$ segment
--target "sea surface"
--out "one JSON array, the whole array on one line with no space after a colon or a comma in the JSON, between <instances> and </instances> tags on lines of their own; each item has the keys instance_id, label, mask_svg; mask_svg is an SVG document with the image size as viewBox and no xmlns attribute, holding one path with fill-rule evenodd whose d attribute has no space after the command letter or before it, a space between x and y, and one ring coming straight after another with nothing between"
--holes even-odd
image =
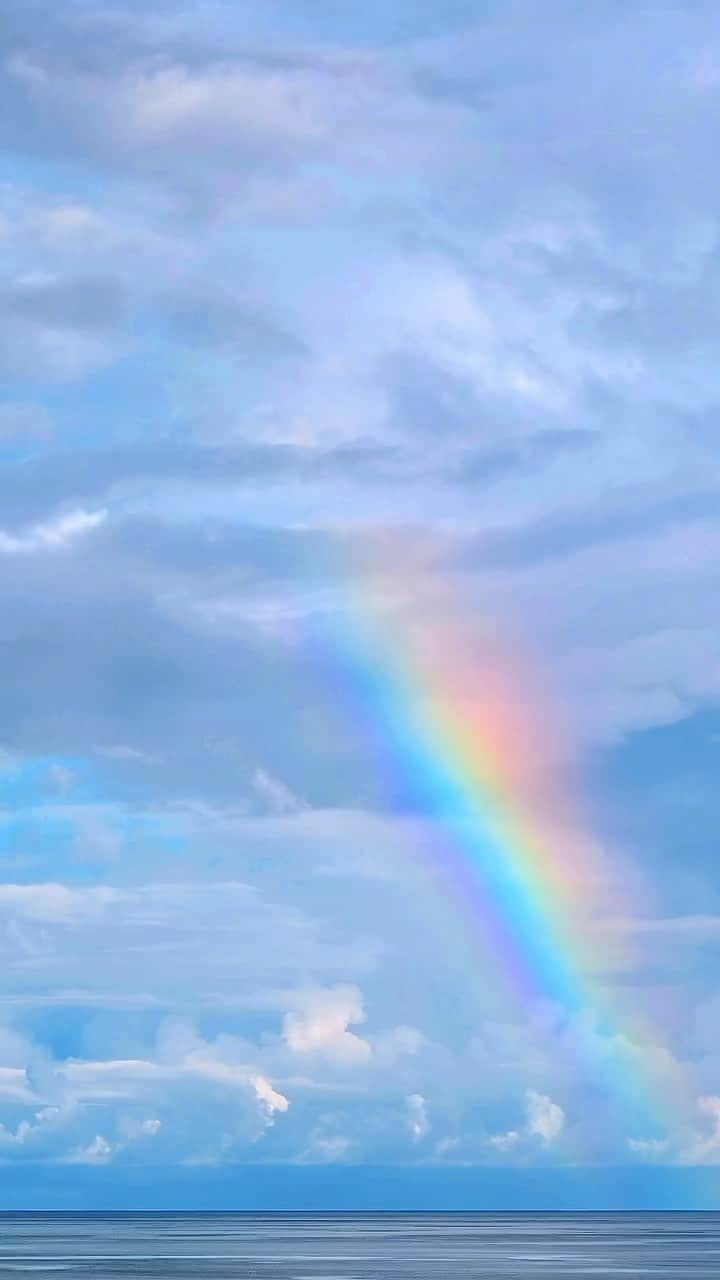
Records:
<instances>
[{"instance_id":1,"label":"sea surface","mask_svg":"<svg viewBox=\"0 0 720 1280\"><path fill-rule=\"evenodd\" d=\"M252 1278L260 1280L442 1280L448 1277L578 1280L582 1277L720 1278L720 1214L328 1214L0 1214L0 1274L24 1272L66 1280L76 1277Z\"/></svg>"}]
</instances>

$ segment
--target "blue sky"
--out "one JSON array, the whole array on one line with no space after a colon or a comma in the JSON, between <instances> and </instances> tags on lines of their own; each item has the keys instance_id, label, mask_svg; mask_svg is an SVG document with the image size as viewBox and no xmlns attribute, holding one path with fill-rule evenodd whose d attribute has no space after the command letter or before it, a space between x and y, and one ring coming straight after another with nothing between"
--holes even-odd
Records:
<instances>
[{"instance_id":1,"label":"blue sky","mask_svg":"<svg viewBox=\"0 0 720 1280\"><path fill-rule=\"evenodd\" d=\"M575 3L292 0L258 3L8 0L0 35L0 455L4 478L0 526L2 713L0 720L0 1162L13 1168L13 1203L132 1203L141 1166L158 1204L244 1205L249 1178L269 1205L429 1206L566 1204L579 1160L578 1204L715 1204L720 1147L720 882L716 873L720 744L720 479L717 402L720 11L708 0ZM378 534L440 545L472 625L519 631L573 736L572 769L594 837L628 887L623 913L592 922L606 1007L631 1000L657 1030L623 1043L589 1005L574 1028L558 1009L512 1007L489 957L460 928L423 861L429 815L401 810L383 794L381 728L364 733L306 636L344 601L341 564L377 545ZM685 1081L686 1111L607 1125L607 1100L567 1050L583 1034L602 1061ZM607 961L619 933L632 960Z\"/></svg>"}]
</instances>

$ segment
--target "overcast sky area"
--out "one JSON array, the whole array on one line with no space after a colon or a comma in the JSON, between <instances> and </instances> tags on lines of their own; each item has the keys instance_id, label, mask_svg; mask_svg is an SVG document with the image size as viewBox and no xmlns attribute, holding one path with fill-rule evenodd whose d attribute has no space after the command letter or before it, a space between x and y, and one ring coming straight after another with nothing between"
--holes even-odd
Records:
<instances>
[{"instance_id":1,"label":"overcast sky area","mask_svg":"<svg viewBox=\"0 0 720 1280\"><path fill-rule=\"evenodd\" d=\"M450 1187L463 1169L487 1179L623 1165L624 1187L700 1165L699 1186L715 1186L720 1156L720 792L720 468L718 442L720 10L715 0L501 0L253 0L5 0L0 27L0 456L4 473L0 514L0 950L0 1157L29 1188L101 1180L118 1204L139 1166L232 1189L237 1165L274 1166L276 1188L322 1185L381 1167ZM554 709L522 751L569 778L586 837L615 876L614 904L586 921L598 966L584 988L600 999L570 1013L549 999L522 1008L505 995L500 964L437 877L432 814L387 792L382 724L343 692L345 611L356 565L431 545L435 575L461 604L465 629L513 636ZM602 1081L649 1081L644 1106L616 1113ZM436 597L424 579L413 613L431 627ZM567 726L564 750L549 763L555 722Z\"/></svg>"}]
</instances>

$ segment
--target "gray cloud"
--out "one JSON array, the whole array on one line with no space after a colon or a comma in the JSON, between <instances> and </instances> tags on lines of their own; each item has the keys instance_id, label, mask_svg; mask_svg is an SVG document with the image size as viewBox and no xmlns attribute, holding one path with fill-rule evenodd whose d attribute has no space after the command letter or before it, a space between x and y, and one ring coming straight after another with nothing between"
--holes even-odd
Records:
<instances>
[{"instance_id":1,"label":"gray cloud","mask_svg":"<svg viewBox=\"0 0 720 1280\"><path fill-rule=\"evenodd\" d=\"M284 330L261 308L219 291L211 293L204 284L196 287L189 286L173 295L155 300L155 308L162 323L166 324L172 338L191 346L200 345L227 347L244 359L257 361L269 356L299 356L305 352L304 344L299 338Z\"/></svg>"},{"instance_id":2,"label":"gray cloud","mask_svg":"<svg viewBox=\"0 0 720 1280\"><path fill-rule=\"evenodd\" d=\"M30 323L53 329L97 330L114 329L121 321L124 309L122 295L116 280L89 277L72 280L59 280L27 279L11 283L0 289L0 305L15 323Z\"/></svg>"},{"instance_id":3,"label":"gray cloud","mask_svg":"<svg viewBox=\"0 0 720 1280\"><path fill-rule=\"evenodd\" d=\"M304 445L222 441L210 445L174 434L156 435L145 443L120 443L103 448L35 449L36 419L27 420L22 409L17 425L19 442L32 446L32 454L18 463L7 463L6 472L12 479L4 499L5 523L24 523L44 517L60 506L122 504L143 495L161 498L179 484L221 494L235 490L258 493L265 486L297 482L330 487L347 479L385 487L403 479L408 469L402 450L378 443L360 441L335 448L311 448ZM192 528L186 529L176 519L171 526L154 523L154 540L184 543L191 557L197 544ZM223 546L232 544L233 527L219 518L214 533L219 555ZM18 419L13 405L8 407L8 417L14 422Z\"/></svg>"},{"instance_id":4,"label":"gray cloud","mask_svg":"<svg viewBox=\"0 0 720 1280\"><path fill-rule=\"evenodd\" d=\"M349 157L362 168L384 169L393 164L434 163L432 138L441 138L444 124L456 123L456 109L428 108L392 62L378 54L339 47L322 50L300 45L273 48L245 38L221 53L191 24L153 26L153 13L132 21L116 11L72 5L60 16L56 9L45 26L46 6L39 4L36 21L16 20L6 33L7 58L0 94L5 105L3 133L8 144L70 161L89 160L101 167L169 185L200 201L198 209L244 193L251 196L254 173L294 175L308 162ZM379 145L376 121L383 121L383 145Z\"/></svg>"},{"instance_id":5,"label":"gray cloud","mask_svg":"<svg viewBox=\"0 0 720 1280\"><path fill-rule=\"evenodd\" d=\"M473 485L508 474L539 469L557 459L591 450L598 442L598 434L589 430L548 429L534 433L505 448L468 451L458 464L453 477L463 484Z\"/></svg>"},{"instance_id":6,"label":"gray cloud","mask_svg":"<svg viewBox=\"0 0 720 1280\"><path fill-rule=\"evenodd\" d=\"M114 342L120 329L124 299L114 281L90 278L74 280L17 279L0 286L0 323L4 336L1 360L6 376L36 379L44 377L72 378L84 375L112 360Z\"/></svg>"},{"instance_id":7,"label":"gray cloud","mask_svg":"<svg viewBox=\"0 0 720 1280\"><path fill-rule=\"evenodd\" d=\"M584 510L573 516L559 517L546 517L524 527L488 533L466 548L463 554L465 564L473 566L483 564L506 567L525 567L558 557L576 555L589 548L661 534L673 528L694 523L714 522L717 515L720 491L712 489L664 498L661 502L645 503L631 498L613 510L607 504L593 512Z\"/></svg>"}]
</instances>

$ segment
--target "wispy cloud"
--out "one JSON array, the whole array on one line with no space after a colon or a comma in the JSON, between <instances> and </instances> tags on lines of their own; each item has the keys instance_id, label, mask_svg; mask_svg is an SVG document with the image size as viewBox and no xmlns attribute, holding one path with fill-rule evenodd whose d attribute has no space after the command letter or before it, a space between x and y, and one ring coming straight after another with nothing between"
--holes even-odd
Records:
<instances>
[{"instance_id":1,"label":"wispy cloud","mask_svg":"<svg viewBox=\"0 0 720 1280\"><path fill-rule=\"evenodd\" d=\"M31 526L22 533L12 534L0 529L0 554L11 555L21 555L62 549L98 528L106 521L108 513L104 510L94 511L77 510L65 513L47 521Z\"/></svg>"}]
</instances>

